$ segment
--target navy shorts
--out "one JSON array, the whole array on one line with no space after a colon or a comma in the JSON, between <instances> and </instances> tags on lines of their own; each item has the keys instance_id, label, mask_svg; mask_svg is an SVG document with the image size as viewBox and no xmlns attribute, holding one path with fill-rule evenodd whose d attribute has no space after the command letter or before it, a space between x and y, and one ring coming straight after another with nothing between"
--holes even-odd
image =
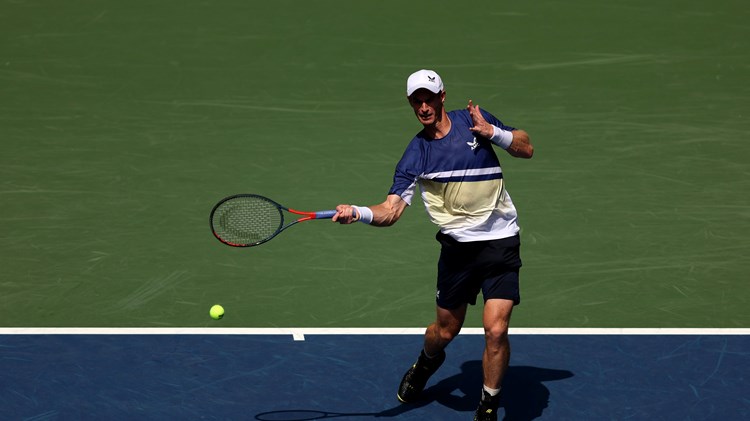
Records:
<instances>
[{"instance_id":1,"label":"navy shorts","mask_svg":"<svg viewBox=\"0 0 750 421\"><path fill-rule=\"evenodd\" d=\"M438 232L436 238L441 245L441 250L438 267L436 302L439 307L447 309L457 308L464 304L475 305L478 294L481 289L485 302L492 298L498 298L512 300L515 306L520 303L519 270L522 265L520 257L520 239L518 235L503 239L472 242L460 242L445 234Z\"/></svg>"}]
</instances>

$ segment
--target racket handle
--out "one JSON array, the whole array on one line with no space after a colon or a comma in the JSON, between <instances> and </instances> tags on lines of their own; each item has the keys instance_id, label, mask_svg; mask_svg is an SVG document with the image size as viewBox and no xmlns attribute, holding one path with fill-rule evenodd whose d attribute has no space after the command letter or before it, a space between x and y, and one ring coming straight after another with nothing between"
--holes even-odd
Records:
<instances>
[{"instance_id":1,"label":"racket handle","mask_svg":"<svg viewBox=\"0 0 750 421\"><path fill-rule=\"evenodd\" d=\"M315 212L315 219L329 219L333 217L337 212L336 210L328 210L324 211L319 211ZM353 210L353 218L358 219L360 216L358 210L354 209Z\"/></svg>"},{"instance_id":2,"label":"racket handle","mask_svg":"<svg viewBox=\"0 0 750 421\"><path fill-rule=\"evenodd\" d=\"M337 212L336 210L328 210L324 211L321 211L315 212L315 219L329 219L333 217Z\"/></svg>"}]
</instances>

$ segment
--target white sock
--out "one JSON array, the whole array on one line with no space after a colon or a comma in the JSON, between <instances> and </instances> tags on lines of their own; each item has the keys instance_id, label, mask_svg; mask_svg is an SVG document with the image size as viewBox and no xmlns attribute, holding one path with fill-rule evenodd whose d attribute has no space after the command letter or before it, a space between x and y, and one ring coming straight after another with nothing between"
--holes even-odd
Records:
<instances>
[{"instance_id":1,"label":"white sock","mask_svg":"<svg viewBox=\"0 0 750 421\"><path fill-rule=\"evenodd\" d=\"M483 385L483 390L487 392L490 396L495 396L499 394L501 389L500 388L496 389L494 389L490 388L485 385Z\"/></svg>"}]
</instances>

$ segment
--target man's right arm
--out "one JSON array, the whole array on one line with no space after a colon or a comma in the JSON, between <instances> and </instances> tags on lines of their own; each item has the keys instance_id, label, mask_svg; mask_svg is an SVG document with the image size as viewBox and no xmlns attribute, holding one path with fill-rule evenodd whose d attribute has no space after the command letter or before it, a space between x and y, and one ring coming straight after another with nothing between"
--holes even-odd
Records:
<instances>
[{"instance_id":1,"label":"man's right arm","mask_svg":"<svg viewBox=\"0 0 750 421\"><path fill-rule=\"evenodd\" d=\"M384 227L390 226L396 223L408 205L399 195L393 194L389 194L383 203L375 205L369 207L372 213L372 220L369 225ZM344 224L349 224L358 220L359 216L355 211L353 205L341 204L336 207L337 213L333 216L332 221Z\"/></svg>"}]
</instances>

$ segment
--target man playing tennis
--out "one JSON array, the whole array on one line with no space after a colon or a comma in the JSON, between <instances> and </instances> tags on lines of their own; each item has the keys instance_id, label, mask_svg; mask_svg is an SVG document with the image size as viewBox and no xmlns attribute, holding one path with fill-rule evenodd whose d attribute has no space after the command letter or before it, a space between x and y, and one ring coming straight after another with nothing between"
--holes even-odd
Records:
<instances>
[{"instance_id":1,"label":"man playing tennis","mask_svg":"<svg viewBox=\"0 0 750 421\"><path fill-rule=\"evenodd\" d=\"M431 221L440 227L436 237L441 245L437 278L437 318L426 330L423 349L414 365L404 375L396 397L403 402L412 402L418 399L430 376L436 372L445 359L445 348L461 330L469 304L474 305L480 289L484 299L483 323L486 343L482 359L484 386L474 420L496 420L502 380L509 363L510 351L508 328L513 307L519 303L520 240L516 209L505 186L502 170L493 145L500 147L514 157L531 158L534 152L527 132L505 125L495 117L469 101L466 108L448 112L443 108L446 95L441 77L432 70L421 70L410 75L407 81L407 98L417 118L424 127L410 142L396 168L393 184L384 202L370 207L339 204L332 219L345 225L358 220L376 226L389 226L395 224L411 201L417 184Z\"/></svg>"}]
</instances>

